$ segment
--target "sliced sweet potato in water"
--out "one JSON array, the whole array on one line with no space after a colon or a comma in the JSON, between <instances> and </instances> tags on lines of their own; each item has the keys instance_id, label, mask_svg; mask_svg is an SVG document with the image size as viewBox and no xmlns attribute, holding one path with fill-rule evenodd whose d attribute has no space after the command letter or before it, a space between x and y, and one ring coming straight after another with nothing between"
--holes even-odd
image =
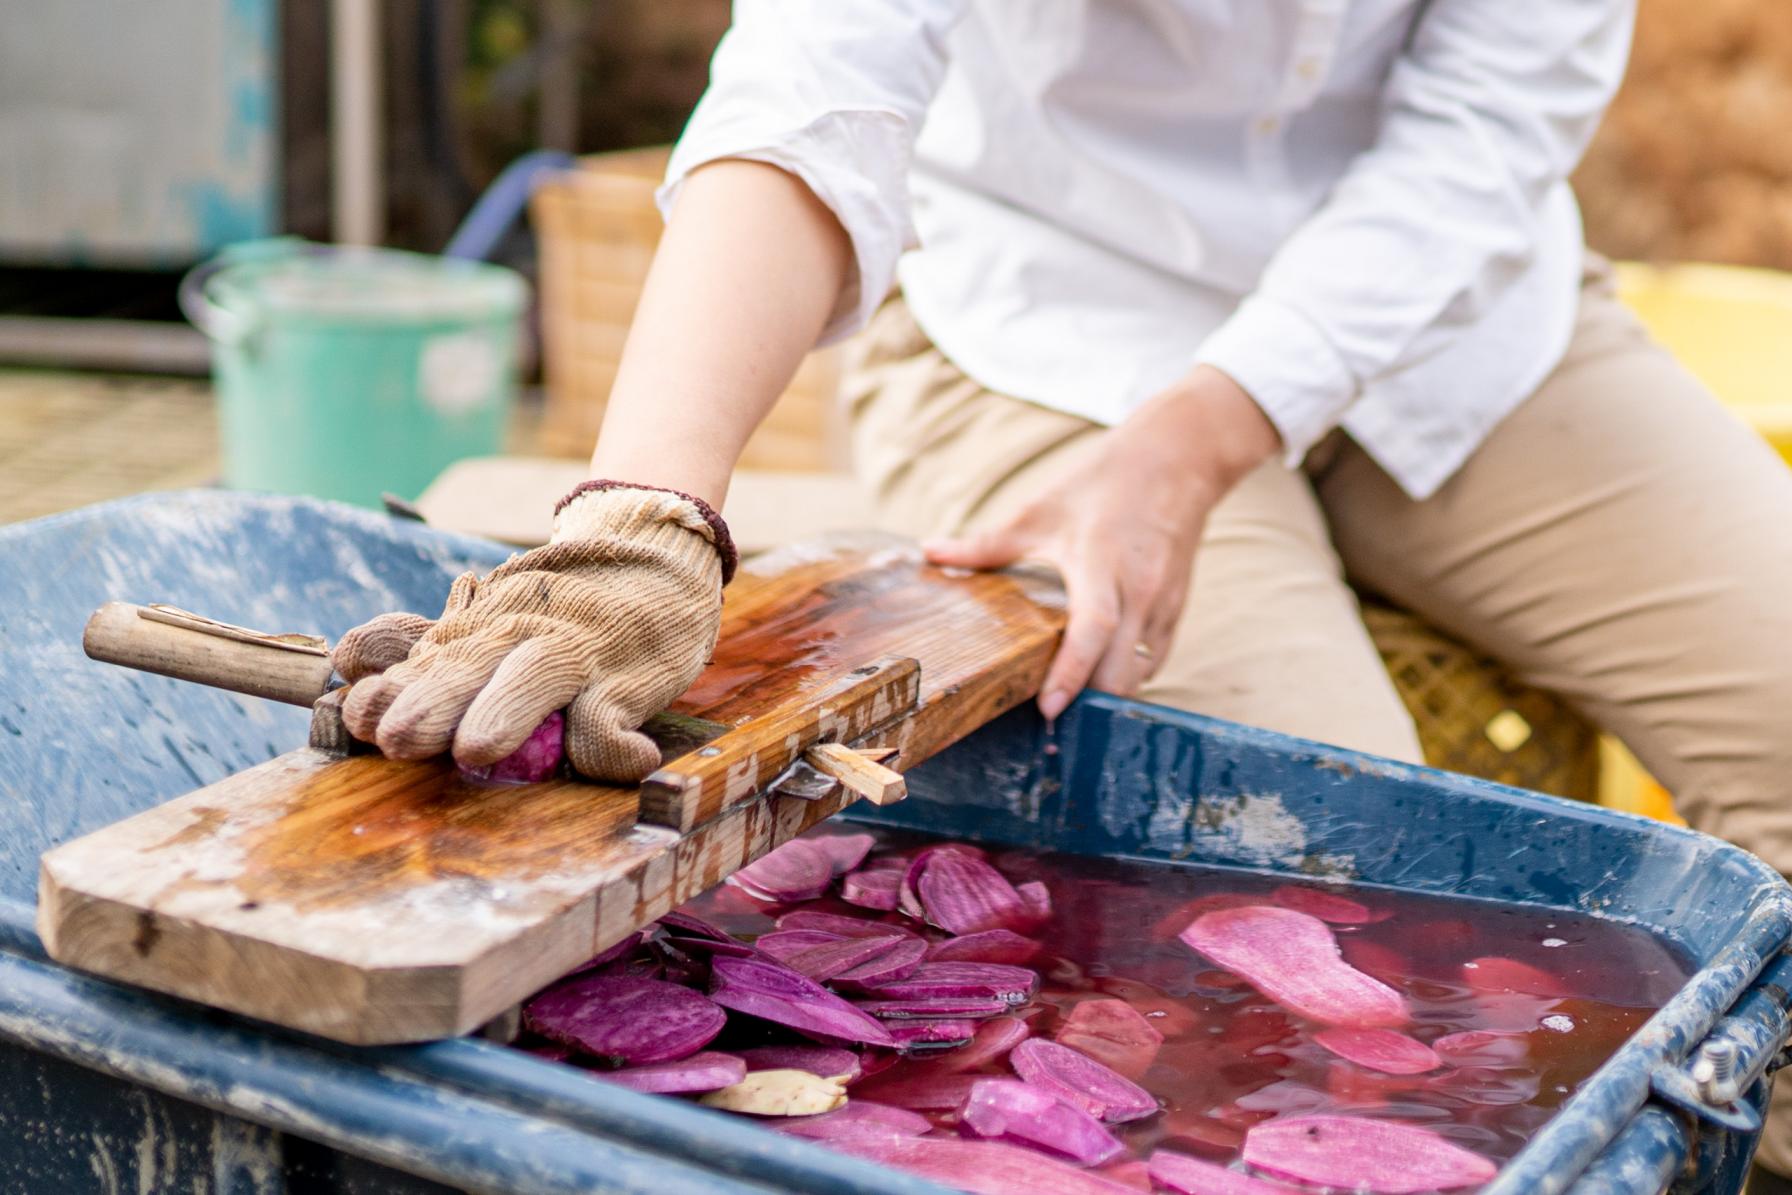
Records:
<instances>
[{"instance_id":1,"label":"sliced sweet potato in water","mask_svg":"<svg viewBox=\"0 0 1792 1195\"><path fill-rule=\"evenodd\" d=\"M900 934L918 938L914 931L903 924L867 917L858 917L799 908L777 917L776 930L781 931L810 930L846 937L882 936L892 934Z\"/></svg>"},{"instance_id":2,"label":"sliced sweet potato in water","mask_svg":"<svg viewBox=\"0 0 1792 1195\"><path fill-rule=\"evenodd\" d=\"M1559 977L1526 963L1506 957L1488 956L1473 959L1462 965L1462 979L1470 988L1489 993L1510 993L1549 998L1561 998L1571 994L1567 983Z\"/></svg>"},{"instance_id":3,"label":"sliced sweet potato in water","mask_svg":"<svg viewBox=\"0 0 1792 1195\"><path fill-rule=\"evenodd\" d=\"M1155 1097L1135 1083L1087 1055L1053 1041L1031 1038L1014 1047L1009 1056L1010 1064L1022 1078L1101 1120L1118 1123L1150 1116L1160 1109Z\"/></svg>"},{"instance_id":4,"label":"sliced sweet potato in water","mask_svg":"<svg viewBox=\"0 0 1792 1195\"><path fill-rule=\"evenodd\" d=\"M807 1035L886 1046L896 1044L879 1022L806 977L768 960L718 957L713 963L711 1000L726 1008L780 1024Z\"/></svg>"},{"instance_id":5,"label":"sliced sweet potato in water","mask_svg":"<svg viewBox=\"0 0 1792 1195\"><path fill-rule=\"evenodd\" d=\"M1103 998L1079 1002L1060 1023L1052 1036L1057 1042L1097 1060L1123 1076L1133 1080L1139 1080L1150 1067L1164 1041L1164 1035L1135 1008L1123 1000Z\"/></svg>"},{"instance_id":6,"label":"sliced sweet potato in water","mask_svg":"<svg viewBox=\"0 0 1792 1195\"><path fill-rule=\"evenodd\" d=\"M996 1139L1061 1156L1083 1166L1098 1166L1116 1159L1125 1151L1122 1143L1098 1121L1083 1110L1065 1102L1041 1088L1016 1079L994 1077L977 1079L958 1115L962 1130L979 1137Z\"/></svg>"},{"instance_id":7,"label":"sliced sweet potato in water","mask_svg":"<svg viewBox=\"0 0 1792 1195\"><path fill-rule=\"evenodd\" d=\"M698 992L663 980L626 976L586 975L553 987L524 1006L524 1023L534 1033L619 1064L636 1065L677 1060L696 1053L717 1036L726 1020L721 1008Z\"/></svg>"},{"instance_id":8,"label":"sliced sweet potato in water","mask_svg":"<svg viewBox=\"0 0 1792 1195\"><path fill-rule=\"evenodd\" d=\"M1164 1188L1182 1195L1291 1195L1294 1189L1279 1183L1269 1182L1211 1162L1164 1149L1157 1149L1151 1154L1147 1163L1150 1177Z\"/></svg>"},{"instance_id":9,"label":"sliced sweet potato in water","mask_svg":"<svg viewBox=\"0 0 1792 1195\"><path fill-rule=\"evenodd\" d=\"M862 907L882 911L892 911L898 908L899 890L902 872L894 869L880 868L852 872L842 879L841 898L848 903Z\"/></svg>"},{"instance_id":10,"label":"sliced sweet potato in water","mask_svg":"<svg viewBox=\"0 0 1792 1195\"><path fill-rule=\"evenodd\" d=\"M701 1096L699 1102L707 1106L752 1115L780 1117L813 1115L832 1111L846 1104L847 1098L844 1082L837 1077L821 1077L807 1071L794 1069L775 1069L750 1072L739 1082Z\"/></svg>"},{"instance_id":11,"label":"sliced sweet potato in water","mask_svg":"<svg viewBox=\"0 0 1792 1195\"><path fill-rule=\"evenodd\" d=\"M1521 1032L1497 1030L1467 1030L1441 1036L1432 1043L1432 1048L1444 1061L1455 1066L1501 1067L1514 1065L1523 1061L1529 1054L1528 1035Z\"/></svg>"},{"instance_id":12,"label":"sliced sweet potato in water","mask_svg":"<svg viewBox=\"0 0 1792 1195\"><path fill-rule=\"evenodd\" d=\"M962 1047L944 1056L934 1064L934 1069L942 1073L960 1073L970 1071L1005 1058L1014 1047L1029 1037L1031 1032L1027 1023L1016 1016L1001 1016L981 1023L970 1041Z\"/></svg>"},{"instance_id":13,"label":"sliced sweet potato in water","mask_svg":"<svg viewBox=\"0 0 1792 1195\"><path fill-rule=\"evenodd\" d=\"M1335 937L1325 923L1309 915L1282 908L1258 905L1205 913L1180 933L1183 941L1214 963L1249 980L1259 991L1299 1015L1324 1024L1367 1028L1398 1026L1411 1018L1402 994L1344 962Z\"/></svg>"},{"instance_id":14,"label":"sliced sweet potato in water","mask_svg":"<svg viewBox=\"0 0 1792 1195\"><path fill-rule=\"evenodd\" d=\"M940 850L926 857L913 883L928 922L953 934L965 934L1028 922L1031 918L1024 898L988 861L958 852Z\"/></svg>"},{"instance_id":15,"label":"sliced sweet potato in water","mask_svg":"<svg viewBox=\"0 0 1792 1195\"><path fill-rule=\"evenodd\" d=\"M747 1075L748 1064L737 1055L708 1051L701 1051L683 1059L596 1073L605 1080L638 1092L657 1094L687 1094L713 1091L741 1082Z\"/></svg>"},{"instance_id":16,"label":"sliced sweet potato in water","mask_svg":"<svg viewBox=\"0 0 1792 1195\"><path fill-rule=\"evenodd\" d=\"M781 903L813 899L826 891L834 876L833 861L828 852L811 840L798 838L787 842L730 875L726 882L759 898Z\"/></svg>"},{"instance_id":17,"label":"sliced sweet potato in water","mask_svg":"<svg viewBox=\"0 0 1792 1195\"><path fill-rule=\"evenodd\" d=\"M874 835L862 833L824 837L814 837L806 839L820 849L832 862L834 876L841 876L859 867L875 844Z\"/></svg>"},{"instance_id":18,"label":"sliced sweet potato in water","mask_svg":"<svg viewBox=\"0 0 1792 1195\"><path fill-rule=\"evenodd\" d=\"M993 1141L973 1141L930 1135L925 1137L849 1138L829 1142L831 1147L937 1182L945 1187L980 1195L1133 1195L1132 1188L1031 1150Z\"/></svg>"},{"instance_id":19,"label":"sliced sweet potato in water","mask_svg":"<svg viewBox=\"0 0 1792 1195\"><path fill-rule=\"evenodd\" d=\"M919 1111L954 1111L962 1106L979 1075L941 1073L936 1067L867 1077L856 1091L859 1097L900 1108Z\"/></svg>"},{"instance_id":20,"label":"sliced sweet potato in water","mask_svg":"<svg viewBox=\"0 0 1792 1195\"><path fill-rule=\"evenodd\" d=\"M860 1077L862 1069L858 1053L843 1048L814 1045L784 1045L759 1047L738 1051L739 1056L751 1070L790 1069L802 1070L824 1077L844 1076L846 1082L851 1083Z\"/></svg>"},{"instance_id":21,"label":"sliced sweet potato in water","mask_svg":"<svg viewBox=\"0 0 1792 1195\"><path fill-rule=\"evenodd\" d=\"M1313 1040L1330 1052L1355 1064L1381 1073L1397 1075L1414 1075L1436 1070L1443 1061L1433 1048L1403 1033L1381 1028L1363 1029L1335 1027L1315 1032Z\"/></svg>"},{"instance_id":22,"label":"sliced sweet potato in water","mask_svg":"<svg viewBox=\"0 0 1792 1195\"><path fill-rule=\"evenodd\" d=\"M878 985L901 980L914 973L924 960L926 944L923 940L912 936L903 938L874 957L833 976L831 982L843 989L862 991Z\"/></svg>"},{"instance_id":23,"label":"sliced sweet potato in water","mask_svg":"<svg viewBox=\"0 0 1792 1195\"><path fill-rule=\"evenodd\" d=\"M855 1130L873 1126L888 1133L904 1136L917 1136L929 1133L933 1124L919 1113L854 1097L844 1106L832 1112L787 1120L774 1125L779 1130L793 1135L822 1140L851 1135Z\"/></svg>"},{"instance_id":24,"label":"sliced sweet potato in water","mask_svg":"<svg viewBox=\"0 0 1792 1195\"><path fill-rule=\"evenodd\" d=\"M1274 1120L1249 1129L1242 1154L1244 1162L1272 1175L1308 1184L1393 1195L1457 1189L1485 1183L1498 1173L1494 1162L1454 1144L1436 1132L1415 1125L1357 1117L1309 1116Z\"/></svg>"},{"instance_id":25,"label":"sliced sweet potato in water","mask_svg":"<svg viewBox=\"0 0 1792 1195\"><path fill-rule=\"evenodd\" d=\"M1040 943L1006 928L997 928L949 938L928 947L927 958L931 961L980 962L1015 965L1027 963L1039 952Z\"/></svg>"},{"instance_id":26,"label":"sliced sweet potato in water","mask_svg":"<svg viewBox=\"0 0 1792 1195\"><path fill-rule=\"evenodd\" d=\"M1270 900L1282 907L1309 914L1331 924L1356 925L1378 922L1392 916L1391 911L1376 909L1338 893L1299 885L1283 885L1270 892Z\"/></svg>"},{"instance_id":27,"label":"sliced sweet potato in water","mask_svg":"<svg viewBox=\"0 0 1792 1195\"><path fill-rule=\"evenodd\" d=\"M1024 1003L1038 988L1038 974L1026 968L1004 964L948 961L938 962L928 961L923 963L906 977L864 989L872 998L889 1000L973 997L996 998L1012 1004Z\"/></svg>"}]
</instances>

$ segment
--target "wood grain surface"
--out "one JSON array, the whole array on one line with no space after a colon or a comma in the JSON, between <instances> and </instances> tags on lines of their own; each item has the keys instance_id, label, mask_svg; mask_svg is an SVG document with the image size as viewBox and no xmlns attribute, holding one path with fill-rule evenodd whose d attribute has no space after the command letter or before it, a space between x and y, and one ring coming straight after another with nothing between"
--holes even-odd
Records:
<instances>
[{"instance_id":1,"label":"wood grain surface","mask_svg":"<svg viewBox=\"0 0 1792 1195\"><path fill-rule=\"evenodd\" d=\"M845 788L813 800L758 796L733 805L687 832L639 823L640 791L573 781L506 787L471 785L445 762L407 763L307 747L47 852L40 873L39 931L53 957L69 965L352 1043L426 1040L469 1032L603 949L855 799ZM875 733L906 768L1035 693L1062 626L1062 598L1053 581L1019 574L946 575L900 542L859 538L791 548L749 564L729 590L716 660L673 710L733 727L807 708L855 667L894 655L919 661L921 693L911 712Z\"/></svg>"}]
</instances>

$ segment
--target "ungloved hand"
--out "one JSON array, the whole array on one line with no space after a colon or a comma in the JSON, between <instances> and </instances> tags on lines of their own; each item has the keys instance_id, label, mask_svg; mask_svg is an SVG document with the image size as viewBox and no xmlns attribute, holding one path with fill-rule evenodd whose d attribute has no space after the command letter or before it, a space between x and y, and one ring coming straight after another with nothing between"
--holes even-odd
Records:
<instances>
[{"instance_id":1,"label":"ungloved hand","mask_svg":"<svg viewBox=\"0 0 1792 1195\"><path fill-rule=\"evenodd\" d=\"M561 502L549 544L512 558L481 580L468 573L455 582L439 621L408 614L385 614L345 634L332 654L336 669L354 684L342 712L349 732L395 758L422 759L452 748L456 761L468 767L488 766L509 754L554 710L566 709L566 750L575 770L591 778L633 784L659 765L659 749L638 727L684 692L709 661L719 629L722 587L732 574L736 555L725 524L707 505L681 494L611 482L589 482Z\"/></svg>"}]
</instances>

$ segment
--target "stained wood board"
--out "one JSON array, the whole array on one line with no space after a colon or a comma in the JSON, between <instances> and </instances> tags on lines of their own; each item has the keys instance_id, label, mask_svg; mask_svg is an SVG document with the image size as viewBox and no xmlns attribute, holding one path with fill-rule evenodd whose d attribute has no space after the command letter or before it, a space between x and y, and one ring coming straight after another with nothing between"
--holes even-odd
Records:
<instances>
[{"instance_id":1,"label":"stained wood board","mask_svg":"<svg viewBox=\"0 0 1792 1195\"><path fill-rule=\"evenodd\" d=\"M53 958L74 967L355 1044L426 1040L467 1033L605 948L845 805L852 795L840 790L811 801L758 795L687 831L639 823L640 790L569 781L500 789L467 784L445 762L407 763L307 747L47 852L42 859L38 929ZM732 726L809 704L857 666L895 656L919 661L919 694L913 707L862 741L896 749L903 768L918 763L1036 692L1062 627L1062 595L1050 579L1022 574L953 575L924 566L905 544L857 537L794 547L751 562L729 589L715 661L673 709Z\"/></svg>"}]
</instances>

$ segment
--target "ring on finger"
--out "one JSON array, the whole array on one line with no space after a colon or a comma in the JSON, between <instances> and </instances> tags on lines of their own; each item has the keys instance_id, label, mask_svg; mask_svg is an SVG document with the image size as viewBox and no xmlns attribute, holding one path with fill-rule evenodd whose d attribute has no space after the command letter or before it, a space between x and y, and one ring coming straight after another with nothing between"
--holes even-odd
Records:
<instances>
[{"instance_id":1,"label":"ring on finger","mask_svg":"<svg viewBox=\"0 0 1792 1195\"><path fill-rule=\"evenodd\" d=\"M1155 659L1155 652L1148 644L1143 641L1137 641L1133 646L1133 651L1134 655L1141 659L1148 661Z\"/></svg>"}]
</instances>

